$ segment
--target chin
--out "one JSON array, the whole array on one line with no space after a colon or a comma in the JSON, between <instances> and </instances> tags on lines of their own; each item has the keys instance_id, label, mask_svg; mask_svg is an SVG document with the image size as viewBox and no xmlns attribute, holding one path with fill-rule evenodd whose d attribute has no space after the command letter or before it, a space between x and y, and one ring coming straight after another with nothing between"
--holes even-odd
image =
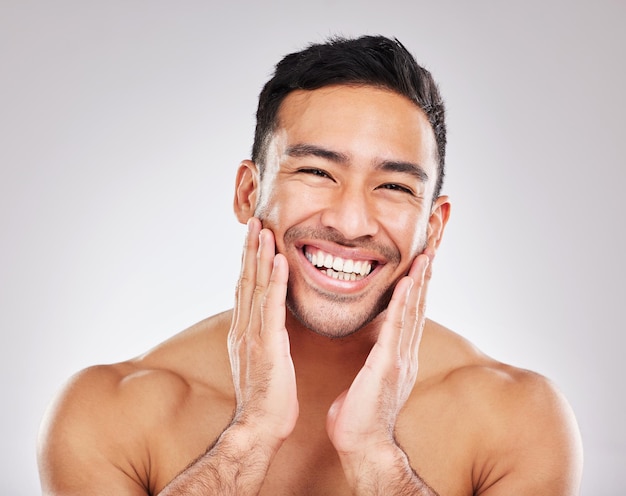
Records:
<instances>
[{"instance_id":1,"label":"chin","mask_svg":"<svg viewBox=\"0 0 626 496\"><path fill-rule=\"evenodd\" d=\"M382 312L386 309L391 297L391 292L377 299L374 305L364 302L360 304L353 302L348 303L340 297L320 303L316 302L314 306L310 304L306 304L288 295L286 303L288 309L293 316L303 327L321 336L335 339L344 338L352 335L369 324ZM359 306L356 311L354 306Z\"/></svg>"}]
</instances>

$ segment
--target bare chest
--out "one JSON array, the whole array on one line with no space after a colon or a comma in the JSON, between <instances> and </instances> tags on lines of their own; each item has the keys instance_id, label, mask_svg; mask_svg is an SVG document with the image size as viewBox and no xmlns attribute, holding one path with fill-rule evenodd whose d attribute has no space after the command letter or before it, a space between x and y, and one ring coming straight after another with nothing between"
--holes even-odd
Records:
<instances>
[{"instance_id":1,"label":"bare chest","mask_svg":"<svg viewBox=\"0 0 626 496\"><path fill-rule=\"evenodd\" d=\"M438 385L417 388L402 411L396 425L396 440L408 456L412 468L423 480L440 494L451 496L468 496L474 493L477 452L485 442L477 434L480 415L476 414L472 401L467 401L468 395L458 394L459 390ZM150 488L150 494L158 494L166 485L210 448L230 422L235 405L234 399L228 392L219 394L210 388L191 388L156 426L151 422L151 432L145 432L146 445L133 456L134 472L141 473L141 467L149 467L149 471L140 483ZM327 410L334 396L330 396L323 401L317 396L309 401L303 401L301 395L300 416L295 429L273 458L260 493L264 495L341 495L350 493L339 459L327 435L325 426Z\"/></svg>"},{"instance_id":2,"label":"bare chest","mask_svg":"<svg viewBox=\"0 0 626 496\"><path fill-rule=\"evenodd\" d=\"M403 410L396 427L396 439L406 453L415 472L438 493L453 496L468 496L473 494L473 474L477 441L468 421L460 415L458 406L449 395L420 395L413 399ZM305 408L294 431L274 456L259 495L346 495L351 494L338 457L326 433L324 415L308 416ZM157 494L175 477L210 447L230 421L234 405L232 401L218 401L206 399L190 402L156 436L152 436L149 448L151 464L154 469L149 475L152 494Z\"/></svg>"},{"instance_id":3,"label":"bare chest","mask_svg":"<svg viewBox=\"0 0 626 496\"><path fill-rule=\"evenodd\" d=\"M297 437L285 443L275 458L267 475L265 483L260 494L265 495L287 494L320 496L331 494L340 496L352 494L344 475L339 458L328 439L323 428L313 429L308 428L308 433L315 431L316 437ZM405 420L397 426L397 441L408 455L414 471L434 489L440 494L455 496L468 496L473 494L472 467L471 457L460 446L467 448L462 435L452 424L446 427L435 422L422 425L423 429L406 428L409 422Z\"/></svg>"},{"instance_id":4,"label":"bare chest","mask_svg":"<svg viewBox=\"0 0 626 496\"><path fill-rule=\"evenodd\" d=\"M473 494L471 476L472 464L465 433L452 416L441 415L429 415L425 412L409 409L402 415L397 427L398 442L408 455L415 472L440 494L464 496ZM259 494L264 495L350 495L351 491L344 476L340 461L326 434L323 417L312 421L301 420L292 435L275 455ZM191 422L185 422L186 428L167 436L163 445L159 447L157 455L159 470L154 472L152 486L156 495L172 479L206 450L228 424L232 412L228 407L214 414L214 422L201 429L202 421L197 417Z\"/></svg>"}]
</instances>

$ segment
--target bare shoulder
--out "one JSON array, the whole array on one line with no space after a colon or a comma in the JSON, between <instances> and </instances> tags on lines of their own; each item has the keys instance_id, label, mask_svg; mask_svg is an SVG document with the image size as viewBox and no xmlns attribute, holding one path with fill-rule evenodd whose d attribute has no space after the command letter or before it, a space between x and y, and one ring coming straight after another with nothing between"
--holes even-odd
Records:
<instances>
[{"instance_id":1,"label":"bare shoulder","mask_svg":"<svg viewBox=\"0 0 626 496\"><path fill-rule=\"evenodd\" d=\"M445 397L453 398L462 414L459 420L471 434L470 441L474 447L475 467L482 467L474 473L476 494L530 494L532 488L543 494L575 494L579 483L582 461L582 451L579 430L570 405L552 381L537 373L502 363L487 356L463 338L435 323L430 323L429 335L424 335L431 354L427 360L432 360L431 375L424 386L442 391Z\"/></svg>"},{"instance_id":2,"label":"bare shoulder","mask_svg":"<svg viewBox=\"0 0 626 496\"><path fill-rule=\"evenodd\" d=\"M184 425L200 411L209 412L213 406L220 412L230 409L230 385L224 378L223 367L228 366L223 326L226 316L216 316L188 329L142 356L125 362L90 367L78 373L68 381L48 409L41 427L38 454L41 478L45 494L69 494L76 492L95 494L151 494L157 476L150 464L168 445L169 439L186 430ZM201 360L205 367L197 366Z\"/></svg>"},{"instance_id":3,"label":"bare shoulder","mask_svg":"<svg viewBox=\"0 0 626 496\"><path fill-rule=\"evenodd\" d=\"M505 411L507 405L519 410L541 405L539 413L544 413L549 410L562 410L567 403L562 395L551 381L538 373L503 363L492 358L482 352L466 339L439 324L429 321L424 337L425 356L420 358L420 367L423 361L427 367L426 380L453 389L459 388L481 399L496 401L501 407L493 412L498 415Z\"/></svg>"}]
</instances>

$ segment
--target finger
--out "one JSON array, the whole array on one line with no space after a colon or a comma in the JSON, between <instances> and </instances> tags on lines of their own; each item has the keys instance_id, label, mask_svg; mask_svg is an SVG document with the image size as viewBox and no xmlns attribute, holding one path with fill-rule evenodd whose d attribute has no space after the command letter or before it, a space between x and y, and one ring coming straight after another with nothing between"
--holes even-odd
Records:
<instances>
[{"instance_id":1,"label":"finger","mask_svg":"<svg viewBox=\"0 0 626 496\"><path fill-rule=\"evenodd\" d=\"M427 294L428 284L432 271L432 265L428 256L424 254L418 256L411 269L411 276L416 282L414 289L414 293L411 298L411 308L410 312L411 326L413 330L410 341L407 345L407 349L414 360L417 360L418 353L425 321L425 317Z\"/></svg>"},{"instance_id":2,"label":"finger","mask_svg":"<svg viewBox=\"0 0 626 496\"><path fill-rule=\"evenodd\" d=\"M422 291L423 295L422 298L423 304L422 306L425 311L426 293L428 288L429 282L432 276L432 272L433 262L435 256L435 252L431 247L427 247L420 256L424 256L427 257L427 265L423 277Z\"/></svg>"},{"instance_id":3,"label":"finger","mask_svg":"<svg viewBox=\"0 0 626 496\"><path fill-rule=\"evenodd\" d=\"M286 299L289 267L286 258L281 254L276 254L273 260L273 265L269 283L262 304L261 312L262 320L262 324L261 337L268 335L271 337L276 336L278 330L285 329L286 305Z\"/></svg>"},{"instance_id":4,"label":"finger","mask_svg":"<svg viewBox=\"0 0 626 496\"><path fill-rule=\"evenodd\" d=\"M256 260L259 242L259 235L261 228L261 224L259 220L255 218L251 218L248 222L247 227L247 234L245 239L242 257L240 276L237 285L235 299L235 305L233 313L232 329L241 332L245 331L249 320L256 277Z\"/></svg>"},{"instance_id":5,"label":"finger","mask_svg":"<svg viewBox=\"0 0 626 496\"><path fill-rule=\"evenodd\" d=\"M265 228L260 231L259 238L259 246L257 256L257 264L256 283L258 287L265 289L268 285L273 268L275 253L275 246L273 232Z\"/></svg>"},{"instance_id":6,"label":"finger","mask_svg":"<svg viewBox=\"0 0 626 496\"><path fill-rule=\"evenodd\" d=\"M266 296L266 293L273 267L275 254L274 234L268 229L262 229L259 234L259 240L256 258L256 269L254 291L249 322L249 329L256 334L260 333L261 329L261 307Z\"/></svg>"},{"instance_id":7,"label":"finger","mask_svg":"<svg viewBox=\"0 0 626 496\"><path fill-rule=\"evenodd\" d=\"M242 394L243 382L247 372L245 362L241 360L241 353L245 353L245 348L240 347L247 328L254 287L254 276L256 272L256 255L258 248L258 237L261 227L259 219L251 218L247 225L247 232L242 253L240 276L237 285L235 293L235 303L233 311L231 326L227 342L237 401L239 402Z\"/></svg>"},{"instance_id":8,"label":"finger","mask_svg":"<svg viewBox=\"0 0 626 496\"><path fill-rule=\"evenodd\" d=\"M405 315L409 296L414 285L414 279L410 277L403 277L397 284L392 295L392 297L387 309L386 315L378 338L377 343L387 349L389 353L400 354L402 337L405 325Z\"/></svg>"}]
</instances>

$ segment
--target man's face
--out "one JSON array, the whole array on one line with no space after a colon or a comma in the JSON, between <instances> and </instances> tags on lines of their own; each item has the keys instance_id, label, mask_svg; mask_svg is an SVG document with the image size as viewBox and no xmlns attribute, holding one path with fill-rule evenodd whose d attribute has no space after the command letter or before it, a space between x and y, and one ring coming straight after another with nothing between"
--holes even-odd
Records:
<instances>
[{"instance_id":1,"label":"man's face","mask_svg":"<svg viewBox=\"0 0 626 496\"><path fill-rule=\"evenodd\" d=\"M294 91L285 98L279 113L279 125L268 147L264 175L258 186L255 215L275 234L277 251L287 256L290 271L287 304L293 315L308 328L320 334L335 337L347 336L367 324L386 308L396 282L407 273L414 258L423 251L428 241L433 189L437 178L436 144L431 127L421 109L404 97L392 92L372 87L331 86L312 91Z\"/></svg>"}]
</instances>

